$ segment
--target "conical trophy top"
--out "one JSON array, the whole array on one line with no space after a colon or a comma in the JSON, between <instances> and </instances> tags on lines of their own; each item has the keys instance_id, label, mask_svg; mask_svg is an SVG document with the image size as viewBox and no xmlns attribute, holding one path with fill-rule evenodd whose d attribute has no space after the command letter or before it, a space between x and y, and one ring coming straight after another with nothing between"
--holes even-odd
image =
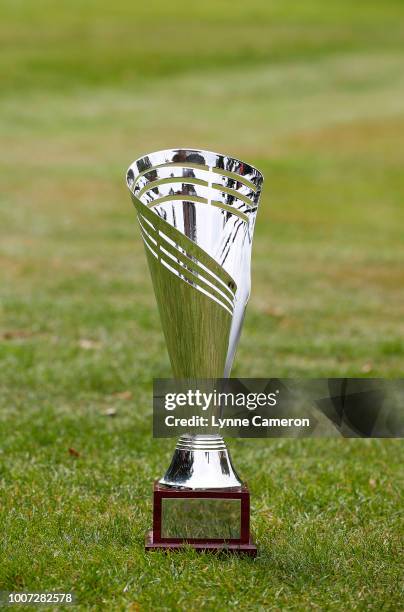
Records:
<instances>
[{"instance_id":1,"label":"conical trophy top","mask_svg":"<svg viewBox=\"0 0 404 612\"><path fill-rule=\"evenodd\" d=\"M127 183L137 212L174 376L178 378L219 378L229 376L250 291L250 263L253 232L263 177L257 169L239 160L212 152L190 149L174 149L152 153L136 160L127 171Z\"/></svg>"},{"instance_id":2,"label":"conical trophy top","mask_svg":"<svg viewBox=\"0 0 404 612\"><path fill-rule=\"evenodd\" d=\"M137 212L174 377L180 379L215 379L229 376L250 291L250 263L253 232L263 177L259 171L239 160L212 152L190 149L175 149L152 153L136 160L128 169L126 179ZM218 434L210 435L184 435L180 437L170 466L160 483L169 487L198 489L211 488L227 489L241 486L241 482L234 469L224 441Z\"/></svg>"}]
</instances>

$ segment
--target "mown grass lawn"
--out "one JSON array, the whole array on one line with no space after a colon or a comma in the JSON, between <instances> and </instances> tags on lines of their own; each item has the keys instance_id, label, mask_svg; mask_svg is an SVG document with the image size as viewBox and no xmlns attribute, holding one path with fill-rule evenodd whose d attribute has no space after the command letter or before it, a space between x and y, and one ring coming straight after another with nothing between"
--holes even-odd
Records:
<instances>
[{"instance_id":1,"label":"mown grass lawn","mask_svg":"<svg viewBox=\"0 0 404 612\"><path fill-rule=\"evenodd\" d=\"M256 560L193 554L145 555L142 541L151 521L151 484L167 466L174 442L151 439L151 378L171 375L135 216L123 179L130 161L151 150L186 145L227 152L257 165L267 177L257 223L253 260L253 290L233 374L240 376L402 376L404 353L403 144L404 128L404 12L401 2L295 1L212 2L104 2L6 2L1 4L0 193L1 262L0 427L0 590L74 590L81 609L154 610L172 609L397 610L402 607L402 443L389 440L234 440L229 443L238 470L252 490L252 527L260 552Z\"/></svg>"}]
</instances>

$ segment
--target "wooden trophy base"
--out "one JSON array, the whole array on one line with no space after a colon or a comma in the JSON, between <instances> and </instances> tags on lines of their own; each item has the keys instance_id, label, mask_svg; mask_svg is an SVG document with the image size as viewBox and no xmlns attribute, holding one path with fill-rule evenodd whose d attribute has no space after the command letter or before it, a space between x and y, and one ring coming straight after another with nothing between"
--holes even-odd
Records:
<instances>
[{"instance_id":1,"label":"wooden trophy base","mask_svg":"<svg viewBox=\"0 0 404 612\"><path fill-rule=\"evenodd\" d=\"M258 550L250 538L250 496L247 486L238 487L226 490L215 489L193 490L169 487L161 485L155 481L153 495L153 529L146 534L145 547L146 551L157 550L181 550L187 545L199 552L208 551L242 554L255 557Z\"/></svg>"}]
</instances>

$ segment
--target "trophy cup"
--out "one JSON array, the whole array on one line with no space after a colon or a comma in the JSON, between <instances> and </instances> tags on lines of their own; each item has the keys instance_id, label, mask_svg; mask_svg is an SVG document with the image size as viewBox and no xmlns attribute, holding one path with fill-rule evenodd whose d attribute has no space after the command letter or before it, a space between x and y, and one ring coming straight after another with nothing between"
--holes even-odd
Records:
<instances>
[{"instance_id":1,"label":"trophy cup","mask_svg":"<svg viewBox=\"0 0 404 612\"><path fill-rule=\"evenodd\" d=\"M250 291L250 264L253 233L263 177L257 169L239 160L212 152L189 149L175 149L155 152L134 161L127 171L126 179L137 213L173 373L176 379L216 379L229 377ZM226 446L220 434L189 434L179 437L171 463L166 473L154 486L153 529L146 535L146 550L181 548L185 543L198 550L224 550L256 556L256 550L249 533L250 498L248 489L236 473Z\"/></svg>"}]
</instances>

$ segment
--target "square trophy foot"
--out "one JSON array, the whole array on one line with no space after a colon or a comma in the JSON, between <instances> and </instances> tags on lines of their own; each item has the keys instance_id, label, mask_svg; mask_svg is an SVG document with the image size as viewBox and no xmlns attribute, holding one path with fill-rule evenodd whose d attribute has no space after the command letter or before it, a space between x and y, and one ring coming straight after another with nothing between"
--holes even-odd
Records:
<instances>
[{"instance_id":1,"label":"square trophy foot","mask_svg":"<svg viewBox=\"0 0 404 612\"><path fill-rule=\"evenodd\" d=\"M194 490L162 486L157 481L154 485L153 498L153 529L146 534L145 550L181 550L186 546L190 546L199 552L207 551L228 552L256 556L257 550L250 538L250 494L246 485L225 490L215 489Z\"/></svg>"}]
</instances>

